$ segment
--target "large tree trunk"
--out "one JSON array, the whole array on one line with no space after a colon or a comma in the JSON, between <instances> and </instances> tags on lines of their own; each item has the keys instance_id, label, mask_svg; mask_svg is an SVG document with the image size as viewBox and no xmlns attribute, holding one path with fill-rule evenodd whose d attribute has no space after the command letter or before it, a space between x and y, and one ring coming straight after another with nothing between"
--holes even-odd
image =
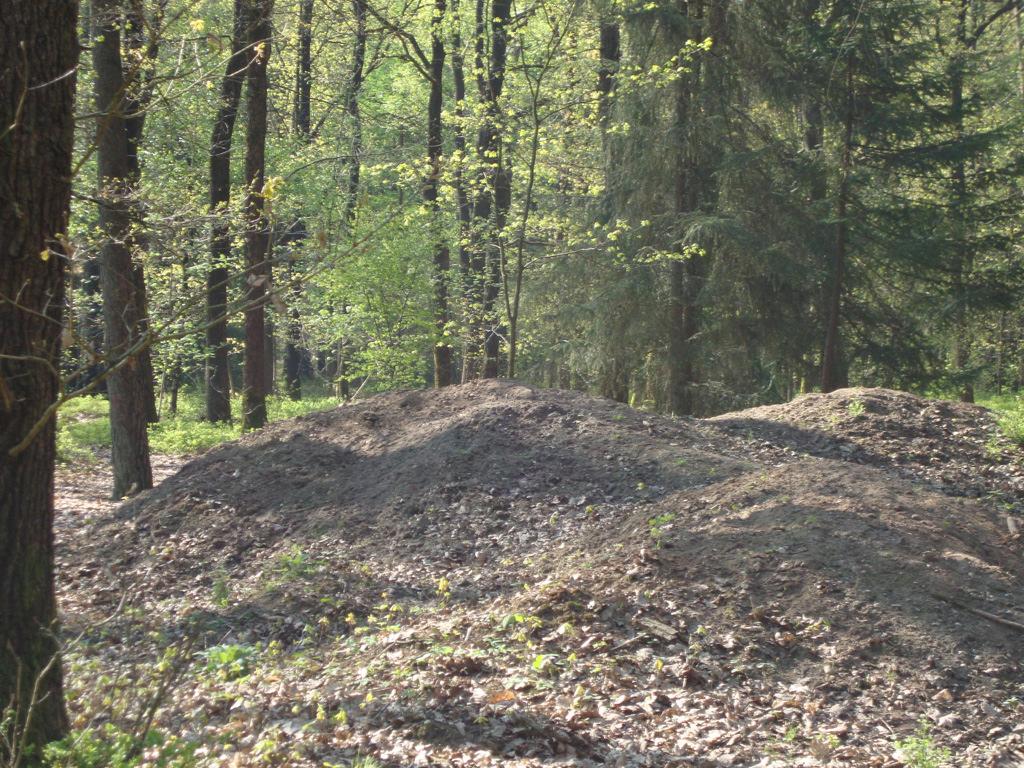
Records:
<instances>
[{"instance_id":1,"label":"large tree trunk","mask_svg":"<svg viewBox=\"0 0 1024 768\"><path fill-rule=\"evenodd\" d=\"M65 736L68 726L63 694L54 588L53 511L55 443L55 416L46 410L60 397L59 363L64 304L64 277L67 260L58 237L67 232L74 121L75 76L79 45L76 35L77 3L70 0L0 0L0 123L5 131L0 143L0 327L0 519L0 708L13 707L14 720L3 724L7 739L0 738L0 764L18 764L5 745L25 729L27 714L33 710L23 743L37 755L25 764L37 764L42 745ZM35 702L31 694L37 681Z\"/></svg>"},{"instance_id":2,"label":"large tree trunk","mask_svg":"<svg viewBox=\"0 0 1024 768\"><path fill-rule=\"evenodd\" d=\"M107 363L111 370L108 380L114 482L113 495L116 499L152 487L147 428L147 387L152 388L139 361L139 353L149 343L145 336L145 310L139 303L140 295L132 249L133 227L128 135L125 122L124 86L121 51L119 2L115 0L95 0L93 7L95 30L93 57L97 111L97 148L99 220L104 239L101 249L101 282L103 297Z\"/></svg>"},{"instance_id":3,"label":"large tree trunk","mask_svg":"<svg viewBox=\"0 0 1024 768\"><path fill-rule=\"evenodd\" d=\"M212 130L210 157L210 213L214 217L211 233L211 267L207 281L207 311L206 418L212 422L228 422L231 418L229 365L227 339L227 286L229 278L228 262L231 254L230 228L226 219L230 193L230 163L232 139L246 67L251 55L246 46L247 27L246 0L235 0L232 43L232 51L221 86L220 105Z\"/></svg>"},{"instance_id":4,"label":"large tree trunk","mask_svg":"<svg viewBox=\"0 0 1024 768\"><path fill-rule=\"evenodd\" d=\"M245 348L243 392L243 430L261 428L267 421L266 398L266 326L265 307L270 275L270 230L264 199L268 85L267 74L272 32L271 19L273 0L252 0L253 7L248 39L253 48L253 58L247 70L247 120L245 174L247 193L245 208L246 222L246 271Z\"/></svg>"},{"instance_id":5,"label":"large tree trunk","mask_svg":"<svg viewBox=\"0 0 1024 768\"><path fill-rule=\"evenodd\" d=\"M430 84L428 106L427 152L429 169L423 192L424 201L430 211L432 235L434 243L434 272L433 276L435 304L434 311L435 327L437 335L433 349L434 365L434 383L437 388L452 385L453 375L452 367L453 361L452 348L448 341L450 318L448 296L448 285L450 262L450 253L440 216L441 211L438 199L443 149L442 120L443 79L445 51L442 23L445 17L446 7L445 0L435 0L431 29L431 39Z\"/></svg>"}]
</instances>

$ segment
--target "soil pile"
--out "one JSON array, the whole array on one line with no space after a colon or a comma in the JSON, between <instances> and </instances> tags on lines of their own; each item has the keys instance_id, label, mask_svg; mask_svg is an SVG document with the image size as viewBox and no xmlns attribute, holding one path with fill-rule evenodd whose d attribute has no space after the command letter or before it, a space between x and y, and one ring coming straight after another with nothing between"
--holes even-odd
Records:
<instances>
[{"instance_id":1,"label":"soil pile","mask_svg":"<svg viewBox=\"0 0 1024 768\"><path fill-rule=\"evenodd\" d=\"M157 488L100 520L70 548L64 570L79 574L72 590L94 590L106 564L171 637L199 631L212 642L278 643L303 654L303 665L276 671L266 684L253 674L245 710L210 714L250 732L284 732L297 765L319 765L370 753L387 765L899 765L922 718L934 729L926 743L953 750L957 765L1011 765L1023 759L1024 563L1020 538L1009 529L1024 474L1019 451L998 437L988 411L881 390L849 390L707 420L658 418L602 399L504 382L483 382L436 392L392 393L270 427L195 459ZM345 727L324 735L320 712L344 712ZM185 697L165 714L171 723L197 706ZM279 700L284 677L292 699ZM240 748L230 759L248 765Z\"/></svg>"}]
</instances>

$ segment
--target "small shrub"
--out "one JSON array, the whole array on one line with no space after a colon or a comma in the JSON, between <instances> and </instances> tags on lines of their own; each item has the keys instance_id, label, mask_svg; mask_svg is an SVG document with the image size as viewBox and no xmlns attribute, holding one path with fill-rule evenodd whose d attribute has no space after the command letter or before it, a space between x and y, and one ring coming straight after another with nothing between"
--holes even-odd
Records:
<instances>
[{"instance_id":1,"label":"small shrub","mask_svg":"<svg viewBox=\"0 0 1024 768\"><path fill-rule=\"evenodd\" d=\"M928 723L922 720L915 734L903 740L896 741L895 746L901 754L903 762L910 768L940 768L948 764L951 758L951 753L948 748L936 746L930 732L930 727Z\"/></svg>"},{"instance_id":2,"label":"small shrub","mask_svg":"<svg viewBox=\"0 0 1024 768\"><path fill-rule=\"evenodd\" d=\"M165 768L189 768L198 764L194 755L195 745L175 737L169 737L156 730L150 730L141 740L109 723L100 728L89 728L71 733L62 740L47 745L44 750L44 765L54 768L132 768L143 765Z\"/></svg>"},{"instance_id":3,"label":"small shrub","mask_svg":"<svg viewBox=\"0 0 1024 768\"><path fill-rule=\"evenodd\" d=\"M676 513L665 513L650 518L648 522L651 536L657 546L661 546L664 530L669 527L676 517Z\"/></svg>"},{"instance_id":4,"label":"small shrub","mask_svg":"<svg viewBox=\"0 0 1024 768\"><path fill-rule=\"evenodd\" d=\"M231 681L248 675L251 671L256 649L249 645L228 644L211 647L200 654L206 661L205 671L224 681Z\"/></svg>"},{"instance_id":5,"label":"small shrub","mask_svg":"<svg viewBox=\"0 0 1024 768\"><path fill-rule=\"evenodd\" d=\"M275 569L281 578L289 581L309 578L320 570L321 566L320 562L312 558L297 545L293 545L288 551L280 554L275 559Z\"/></svg>"}]
</instances>

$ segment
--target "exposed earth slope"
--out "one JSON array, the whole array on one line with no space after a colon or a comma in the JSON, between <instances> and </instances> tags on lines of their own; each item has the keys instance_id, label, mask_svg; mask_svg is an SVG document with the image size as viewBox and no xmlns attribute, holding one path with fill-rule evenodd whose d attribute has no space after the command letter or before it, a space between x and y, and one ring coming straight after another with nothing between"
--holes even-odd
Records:
<instances>
[{"instance_id":1,"label":"exposed earth slope","mask_svg":"<svg viewBox=\"0 0 1024 768\"><path fill-rule=\"evenodd\" d=\"M483 382L436 392L396 392L272 426L192 460L150 493L86 519L66 502L59 533L65 622L86 638L73 656L72 679L82 690L79 710L104 690L97 677L137 656L195 637L190 654L211 646L245 656L240 673L223 674L208 652L183 672L156 718L158 726L197 742L206 765L344 765L365 754L385 765L894 766L911 760L913 734L937 756L949 748L952 766L1024 765L1024 548L1017 530L1024 485L1024 459L985 410L883 390L847 390L706 420L677 420L645 414L602 399L504 382Z\"/></svg>"}]
</instances>

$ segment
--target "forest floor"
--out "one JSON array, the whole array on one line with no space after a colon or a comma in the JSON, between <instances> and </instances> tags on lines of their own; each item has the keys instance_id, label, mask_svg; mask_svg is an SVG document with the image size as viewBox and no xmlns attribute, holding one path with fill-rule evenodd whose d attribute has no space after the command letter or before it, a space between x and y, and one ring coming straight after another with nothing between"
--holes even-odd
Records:
<instances>
[{"instance_id":1,"label":"forest floor","mask_svg":"<svg viewBox=\"0 0 1024 768\"><path fill-rule=\"evenodd\" d=\"M137 731L149 722L167 739L145 752L212 766L914 766L1024 766L1024 455L985 409L882 390L846 390L704 420L664 418L578 393L536 389L511 382L483 382L445 390L392 393L273 425L190 460L156 456L158 487L121 506L105 500L110 481L103 462L66 467L57 474L59 591L66 634L74 638L65 661L75 728Z\"/></svg>"}]
</instances>

